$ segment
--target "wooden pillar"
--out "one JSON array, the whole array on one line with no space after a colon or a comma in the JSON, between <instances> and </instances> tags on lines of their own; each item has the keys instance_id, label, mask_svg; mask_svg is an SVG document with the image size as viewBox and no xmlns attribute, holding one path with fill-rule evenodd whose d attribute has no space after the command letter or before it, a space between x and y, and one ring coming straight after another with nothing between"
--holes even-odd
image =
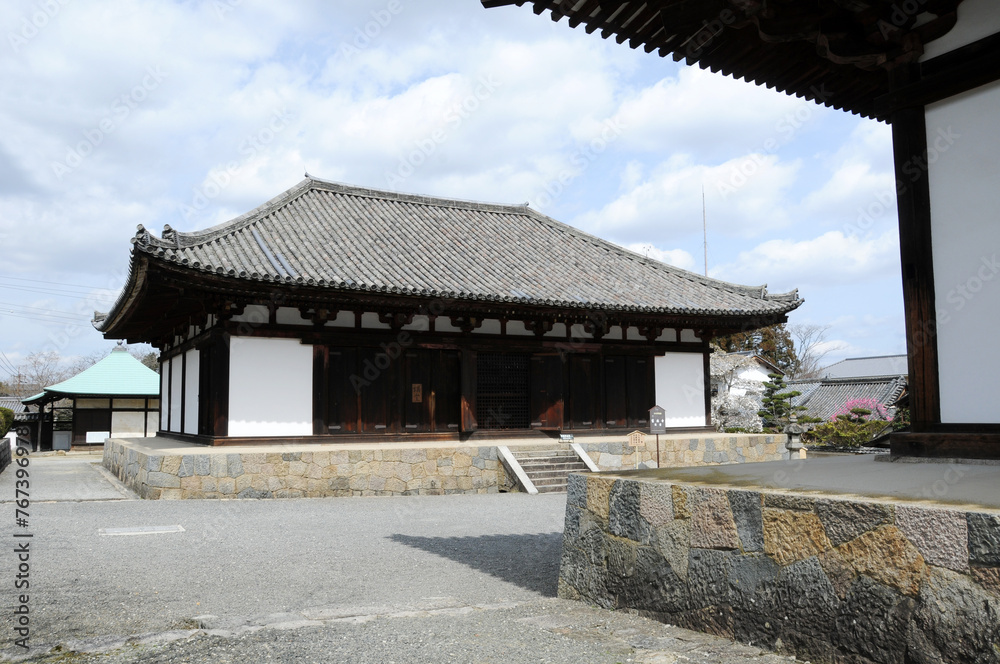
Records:
<instances>
[{"instance_id":1,"label":"wooden pillar","mask_svg":"<svg viewBox=\"0 0 1000 664\"><path fill-rule=\"evenodd\" d=\"M329 348L322 344L314 344L313 349L313 435L324 435L328 433L329 419Z\"/></svg>"},{"instance_id":2,"label":"wooden pillar","mask_svg":"<svg viewBox=\"0 0 1000 664\"><path fill-rule=\"evenodd\" d=\"M209 400L210 406L212 430L211 435L218 437L228 436L229 391L230 357L230 333L222 332L217 336L211 352L210 387L210 395Z\"/></svg>"},{"instance_id":3,"label":"wooden pillar","mask_svg":"<svg viewBox=\"0 0 1000 664\"><path fill-rule=\"evenodd\" d=\"M911 426L913 432L928 431L940 422L940 401L931 225L931 215L928 171L926 165L927 142L924 106L912 106L893 111L891 119L896 182L905 323L909 368L909 383ZM897 89L915 82L919 77L918 65L900 66L890 73L890 88Z\"/></svg>"},{"instance_id":4,"label":"wooden pillar","mask_svg":"<svg viewBox=\"0 0 1000 664\"><path fill-rule=\"evenodd\" d=\"M476 415L477 373L477 352L473 350L463 349L461 356L461 432L468 433L475 431L478 427Z\"/></svg>"},{"instance_id":5,"label":"wooden pillar","mask_svg":"<svg viewBox=\"0 0 1000 664\"><path fill-rule=\"evenodd\" d=\"M712 418L711 397L711 379L710 356L712 350L707 336L704 339L703 364L704 382L705 423L705 425L709 427L713 426Z\"/></svg>"}]
</instances>

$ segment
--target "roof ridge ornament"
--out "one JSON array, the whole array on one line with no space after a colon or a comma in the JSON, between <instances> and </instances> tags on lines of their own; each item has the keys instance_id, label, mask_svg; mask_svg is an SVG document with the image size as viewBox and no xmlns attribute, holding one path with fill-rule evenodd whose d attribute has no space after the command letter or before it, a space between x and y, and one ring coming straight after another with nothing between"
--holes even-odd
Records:
<instances>
[{"instance_id":1,"label":"roof ridge ornament","mask_svg":"<svg viewBox=\"0 0 1000 664\"><path fill-rule=\"evenodd\" d=\"M171 244L175 247L179 247L179 243L177 231L168 224L165 224L161 235L161 239L166 242Z\"/></svg>"}]
</instances>

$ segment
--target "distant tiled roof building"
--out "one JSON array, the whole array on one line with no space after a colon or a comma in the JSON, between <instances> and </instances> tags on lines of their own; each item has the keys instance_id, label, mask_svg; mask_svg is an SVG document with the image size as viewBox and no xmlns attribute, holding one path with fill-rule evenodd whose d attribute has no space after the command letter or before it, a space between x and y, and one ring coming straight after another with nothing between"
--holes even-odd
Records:
<instances>
[{"instance_id":1,"label":"distant tiled roof building","mask_svg":"<svg viewBox=\"0 0 1000 664\"><path fill-rule=\"evenodd\" d=\"M60 448L60 443L53 429L57 402L68 400L73 404L70 408L71 428L69 444L75 446L103 444L105 438L112 436L129 437L141 437L155 435L159 404L160 376L136 359L124 347L118 346L107 356L90 367L66 380L44 388L42 392L24 400L24 404L38 406L42 424L39 443L40 449Z\"/></svg>"},{"instance_id":2,"label":"distant tiled roof building","mask_svg":"<svg viewBox=\"0 0 1000 664\"><path fill-rule=\"evenodd\" d=\"M789 390L801 391L802 395L793 399L793 405L806 406L805 415L828 420L849 401L857 399L871 399L884 407L891 415L894 411L893 405L907 392L907 355L888 355L845 359L821 370L818 378L788 381Z\"/></svg>"},{"instance_id":3,"label":"distant tiled roof building","mask_svg":"<svg viewBox=\"0 0 1000 664\"><path fill-rule=\"evenodd\" d=\"M893 355L853 358L846 359L828 366L820 371L819 375L825 378L851 378L875 376L902 376L908 374L908 363L906 354Z\"/></svg>"},{"instance_id":4,"label":"distant tiled roof building","mask_svg":"<svg viewBox=\"0 0 1000 664\"><path fill-rule=\"evenodd\" d=\"M793 398L793 405L807 407L803 414L824 420L830 420L838 410L849 401L859 399L872 399L877 403L885 407L891 415L892 410L891 405L896 402L906 389L906 376L878 376L877 377L841 378L828 378L817 381L809 380L788 382L788 389L802 392L801 396Z\"/></svg>"}]
</instances>

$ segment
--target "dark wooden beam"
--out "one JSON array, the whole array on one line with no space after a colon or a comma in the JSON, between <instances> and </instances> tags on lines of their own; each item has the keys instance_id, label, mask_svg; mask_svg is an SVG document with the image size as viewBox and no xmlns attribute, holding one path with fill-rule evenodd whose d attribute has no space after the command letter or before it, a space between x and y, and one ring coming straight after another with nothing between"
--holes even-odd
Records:
<instances>
[{"instance_id":1,"label":"dark wooden beam","mask_svg":"<svg viewBox=\"0 0 1000 664\"><path fill-rule=\"evenodd\" d=\"M325 345L313 345L313 371L312 375L313 391L313 402L312 406L313 418L313 435L323 435L329 433L329 348Z\"/></svg>"},{"instance_id":2,"label":"dark wooden beam","mask_svg":"<svg viewBox=\"0 0 1000 664\"><path fill-rule=\"evenodd\" d=\"M461 432L466 433L476 431L478 427L476 412L477 374L477 352L463 348L461 356Z\"/></svg>"},{"instance_id":3,"label":"dark wooden beam","mask_svg":"<svg viewBox=\"0 0 1000 664\"><path fill-rule=\"evenodd\" d=\"M891 91L875 99L875 108L877 115L888 116L907 108L920 108L1000 79L1000 34L996 34L919 64L919 76L905 84L893 87Z\"/></svg>"},{"instance_id":4,"label":"dark wooden beam","mask_svg":"<svg viewBox=\"0 0 1000 664\"><path fill-rule=\"evenodd\" d=\"M924 107L905 107L893 113L891 118L896 181L906 338L909 361L909 381L912 429L921 433L940 421L940 398L933 263L929 179L926 165L927 143ZM895 90L913 84L920 76L916 64L893 70L891 85Z\"/></svg>"},{"instance_id":5,"label":"dark wooden beam","mask_svg":"<svg viewBox=\"0 0 1000 664\"><path fill-rule=\"evenodd\" d=\"M991 433L939 433L935 432L915 433L894 433L890 435L890 451L892 455L899 456L932 458L985 459L993 460L1000 459L1000 431L995 430Z\"/></svg>"},{"instance_id":6,"label":"dark wooden beam","mask_svg":"<svg viewBox=\"0 0 1000 664\"><path fill-rule=\"evenodd\" d=\"M210 355L212 363L210 374L211 394L209 401L211 405L212 413L211 421L212 427L212 436L228 436L229 395L230 391L229 379L230 359L230 335L226 333L221 333L217 335Z\"/></svg>"}]
</instances>

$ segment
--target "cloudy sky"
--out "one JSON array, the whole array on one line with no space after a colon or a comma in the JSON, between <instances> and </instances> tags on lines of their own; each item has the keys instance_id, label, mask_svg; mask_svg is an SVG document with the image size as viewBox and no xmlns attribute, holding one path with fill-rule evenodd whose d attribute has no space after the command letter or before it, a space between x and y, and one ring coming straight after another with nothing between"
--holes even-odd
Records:
<instances>
[{"instance_id":1,"label":"cloudy sky","mask_svg":"<svg viewBox=\"0 0 1000 664\"><path fill-rule=\"evenodd\" d=\"M56 350L68 358L111 348L89 324L94 310L107 311L126 277L130 240L139 222L158 233L166 223L181 231L199 230L243 213L301 181L304 173L346 183L407 192L530 206L554 218L685 269L703 272L702 190L707 211L709 275L745 284L766 284L772 293L798 288L807 303L791 315L791 323L828 325L829 359L905 351L889 127L637 51L515 7L483 10L477 0L367 0L273 3L251 0L185 1L21 0L0 4L0 237L3 241L0 378L33 350Z\"/></svg>"}]
</instances>

